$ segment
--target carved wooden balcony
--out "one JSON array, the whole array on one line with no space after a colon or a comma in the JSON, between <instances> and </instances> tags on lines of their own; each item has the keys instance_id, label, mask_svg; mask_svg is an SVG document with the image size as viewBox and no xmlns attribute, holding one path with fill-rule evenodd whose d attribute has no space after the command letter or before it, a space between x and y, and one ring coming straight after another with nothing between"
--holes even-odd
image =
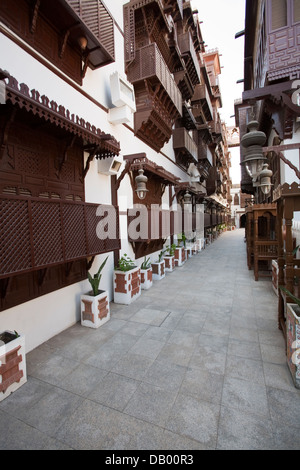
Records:
<instances>
[{"instance_id":1,"label":"carved wooden balcony","mask_svg":"<svg viewBox=\"0 0 300 470\"><path fill-rule=\"evenodd\" d=\"M207 195L210 195L215 193L218 187L218 175L217 168L213 166L213 167L210 168L209 172L209 176L207 179L206 183Z\"/></svg>"},{"instance_id":2,"label":"carved wooden balcony","mask_svg":"<svg viewBox=\"0 0 300 470\"><path fill-rule=\"evenodd\" d=\"M134 117L134 123L135 133L158 152L171 137L173 125L176 119L182 115L182 96L156 44L153 43L136 51L135 59L128 68L127 76L129 81L134 84L137 110Z\"/></svg>"},{"instance_id":3,"label":"carved wooden balcony","mask_svg":"<svg viewBox=\"0 0 300 470\"><path fill-rule=\"evenodd\" d=\"M190 32L188 31L178 36L178 45L181 53L184 60L186 70L182 71L179 71L174 74L175 79L183 94L184 99L187 100L191 99L194 93L195 87L198 84L200 84L200 67Z\"/></svg>"},{"instance_id":4,"label":"carved wooden balcony","mask_svg":"<svg viewBox=\"0 0 300 470\"><path fill-rule=\"evenodd\" d=\"M206 121L213 121L213 110L211 100L209 95L208 90L205 84L196 85L194 94L191 100L193 108L193 113L197 121L202 125L202 116L204 115Z\"/></svg>"},{"instance_id":5,"label":"carved wooden balcony","mask_svg":"<svg viewBox=\"0 0 300 470\"><path fill-rule=\"evenodd\" d=\"M58 265L72 262L120 248L118 208L113 206L58 200L47 200L43 198L32 198L17 196L0 196L0 204L2 220L2 243L0 249L0 279L14 275L48 268ZM109 238L101 237L99 231L102 220L106 218L111 235Z\"/></svg>"},{"instance_id":6,"label":"carved wooden balcony","mask_svg":"<svg viewBox=\"0 0 300 470\"><path fill-rule=\"evenodd\" d=\"M173 16L174 21L176 21L181 18L183 17L183 0L162 0L163 2L164 8L164 12Z\"/></svg>"},{"instance_id":7,"label":"carved wooden balcony","mask_svg":"<svg viewBox=\"0 0 300 470\"><path fill-rule=\"evenodd\" d=\"M184 127L180 127L182 128L177 128L173 130L173 147L175 151L177 159L186 166L190 163L198 163L198 151L197 146L195 142L188 132Z\"/></svg>"}]
</instances>

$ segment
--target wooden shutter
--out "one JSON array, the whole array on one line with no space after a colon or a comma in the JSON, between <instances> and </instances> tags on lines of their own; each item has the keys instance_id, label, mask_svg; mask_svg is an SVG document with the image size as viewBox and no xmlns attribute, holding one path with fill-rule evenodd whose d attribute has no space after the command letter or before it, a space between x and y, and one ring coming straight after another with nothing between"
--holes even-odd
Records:
<instances>
[{"instance_id":1,"label":"wooden shutter","mask_svg":"<svg viewBox=\"0 0 300 470\"><path fill-rule=\"evenodd\" d=\"M275 30L282 27L287 26L287 0L272 0L272 30Z\"/></svg>"}]
</instances>

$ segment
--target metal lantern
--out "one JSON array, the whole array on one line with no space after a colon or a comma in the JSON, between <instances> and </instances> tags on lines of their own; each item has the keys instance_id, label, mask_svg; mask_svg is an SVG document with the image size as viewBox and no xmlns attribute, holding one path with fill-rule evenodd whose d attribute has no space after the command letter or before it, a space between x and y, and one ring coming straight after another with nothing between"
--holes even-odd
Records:
<instances>
[{"instance_id":1,"label":"metal lantern","mask_svg":"<svg viewBox=\"0 0 300 470\"><path fill-rule=\"evenodd\" d=\"M248 123L249 132L244 135L241 140L241 144L246 150L246 156L244 162L247 172L252 179L254 183L256 183L258 174L262 171L263 166L267 159L263 154L263 146L266 140L266 136L264 132L257 130L259 125L258 121L255 120Z\"/></svg>"},{"instance_id":2,"label":"metal lantern","mask_svg":"<svg viewBox=\"0 0 300 470\"><path fill-rule=\"evenodd\" d=\"M137 189L135 190L139 199L141 199L141 200L145 198L148 191L146 187L146 182L147 184L148 178L144 175L144 171L141 167L141 169L139 169L139 173L137 177L135 179Z\"/></svg>"},{"instance_id":3,"label":"metal lantern","mask_svg":"<svg viewBox=\"0 0 300 470\"><path fill-rule=\"evenodd\" d=\"M184 205L186 205L191 204L191 201L192 197L190 193L189 193L187 189L186 192L183 198Z\"/></svg>"},{"instance_id":4,"label":"metal lantern","mask_svg":"<svg viewBox=\"0 0 300 470\"><path fill-rule=\"evenodd\" d=\"M268 164L264 164L263 167L262 171L261 171L259 176L260 180L259 186L264 194L266 195L270 193L272 184L271 183L271 178L273 174L273 172L268 168Z\"/></svg>"}]
</instances>

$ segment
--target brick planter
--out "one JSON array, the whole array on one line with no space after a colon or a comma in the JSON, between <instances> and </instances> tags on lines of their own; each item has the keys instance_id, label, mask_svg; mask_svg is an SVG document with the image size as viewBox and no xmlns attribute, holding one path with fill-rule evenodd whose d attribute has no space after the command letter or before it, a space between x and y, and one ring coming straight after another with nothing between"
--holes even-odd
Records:
<instances>
[{"instance_id":1,"label":"brick planter","mask_svg":"<svg viewBox=\"0 0 300 470\"><path fill-rule=\"evenodd\" d=\"M190 259L193 255L193 250L191 246L185 248L185 251L186 261L189 257Z\"/></svg>"},{"instance_id":2,"label":"brick planter","mask_svg":"<svg viewBox=\"0 0 300 470\"><path fill-rule=\"evenodd\" d=\"M97 328L101 326L107 322L110 318L110 312L108 292L106 291L99 291L99 293L96 297L90 294L85 294L81 295L81 325L92 328Z\"/></svg>"},{"instance_id":3,"label":"brick planter","mask_svg":"<svg viewBox=\"0 0 300 470\"><path fill-rule=\"evenodd\" d=\"M165 276L165 263L164 258L161 262L158 261L154 263L152 263L152 272L153 280L160 280L164 278Z\"/></svg>"},{"instance_id":4,"label":"brick planter","mask_svg":"<svg viewBox=\"0 0 300 470\"><path fill-rule=\"evenodd\" d=\"M147 269L141 269L141 289L143 290L147 290L151 288L153 284L152 273L152 267L151 267Z\"/></svg>"},{"instance_id":5,"label":"brick planter","mask_svg":"<svg viewBox=\"0 0 300 470\"><path fill-rule=\"evenodd\" d=\"M287 344L287 362L296 388L300 389L300 316L298 316L294 308L297 305L288 303L287 304L286 320Z\"/></svg>"},{"instance_id":6,"label":"brick planter","mask_svg":"<svg viewBox=\"0 0 300 470\"><path fill-rule=\"evenodd\" d=\"M166 256L164 257L165 265L165 272L172 272L175 268L175 256Z\"/></svg>"},{"instance_id":7,"label":"brick planter","mask_svg":"<svg viewBox=\"0 0 300 470\"><path fill-rule=\"evenodd\" d=\"M121 304L129 304L138 298L141 294L141 272L140 267L136 267L128 271L114 270L114 302Z\"/></svg>"},{"instance_id":8,"label":"brick planter","mask_svg":"<svg viewBox=\"0 0 300 470\"><path fill-rule=\"evenodd\" d=\"M185 249L182 245L182 247L177 247L175 250L175 266L181 266L185 263L186 259L186 256Z\"/></svg>"},{"instance_id":9,"label":"brick planter","mask_svg":"<svg viewBox=\"0 0 300 470\"><path fill-rule=\"evenodd\" d=\"M0 339L2 338L0 345L0 402L24 384L27 380L26 364L25 341L25 337L23 336L16 337L13 332L6 331L0 334ZM3 342L3 335L12 338L12 340L6 343Z\"/></svg>"},{"instance_id":10,"label":"brick planter","mask_svg":"<svg viewBox=\"0 0 300 470\"><path fill-rule=\"evenodd\" d=\"M272 285L273 289L277 296L279 295L278 292L278 275L279 271L278 264L276 260L272 260Z\"/></svg>"}]
</instances>

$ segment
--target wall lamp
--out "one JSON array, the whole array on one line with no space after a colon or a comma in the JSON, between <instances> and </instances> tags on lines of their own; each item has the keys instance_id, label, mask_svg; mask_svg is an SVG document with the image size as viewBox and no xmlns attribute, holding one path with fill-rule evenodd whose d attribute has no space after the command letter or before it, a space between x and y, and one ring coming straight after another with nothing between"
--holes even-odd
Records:
<instances>
[{"instance_id":1,"label":"wall lamp","mask_svg":"<svg viewBox=\"0 0 300 470\"><path fill-rule=\"evenodd\" d=\"M148 191L147 187L146 189L146 184L148 180L148 178L144 175L144 171L141 167L138 172L139 174L136 176L135 181L136 185L136 189L135 191L139 199L143 200L145 198Z\"/></svg>"},{"instance_id":2,"label":"wall lamp","mask_svg":"<svg viewBox=\"0 0 300 470\"><path fill-rule=\"evenodd\" d=\"M254 187L260 187L263 193L266 195L271 191L271 178L273 174L271 170L268 168L267 157L263 153L263 146L266 140L266 136L264 132L258 130L259 122L254 120L248 123L249 132L244 135L241 140L241 144L246 150L246 155L242 164L244 164L248 174L252 179L252 183Z\"/></svg>"}]
</instances>

